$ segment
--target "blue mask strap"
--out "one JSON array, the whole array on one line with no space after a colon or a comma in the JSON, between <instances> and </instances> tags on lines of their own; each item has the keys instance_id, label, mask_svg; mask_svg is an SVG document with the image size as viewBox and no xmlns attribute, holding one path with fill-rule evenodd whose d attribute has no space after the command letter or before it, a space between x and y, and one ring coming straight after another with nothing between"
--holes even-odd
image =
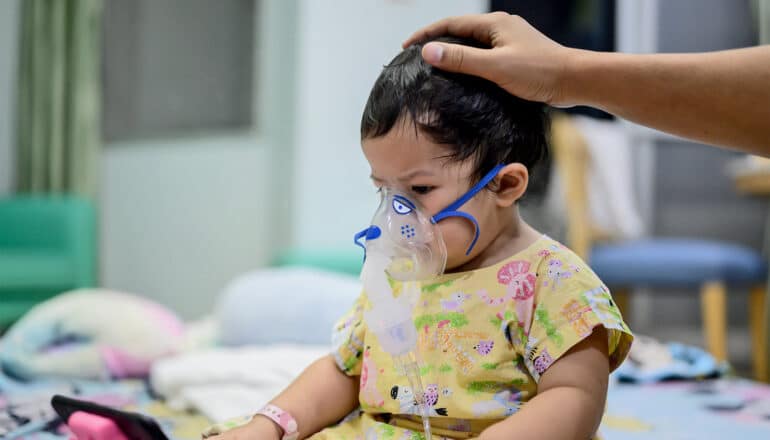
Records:
<instances>
[{"instance_id":1,"label":"blue mask strap","mask_svg":"<svg viewBox=\"0 0 770 440\"><path fill-rule=\"evenodd\" d=\"M438 213L430 219L435 223L449 217L461 217L471 222L475 227L474 237L465 255L469 255L476 243L480 234L480 229L477 221L472 215L457 210L472 198L492 181L505 165L499 164L482 177L483 178L461 197Z\"/></svg>"},{"instance_id":2,"label":"blue mask strap","mask_svg":"<svg viewBox=\"0 0 770 440\"><path fill-rule=\"evenodd\" d=\"M443 211L433 217L433 221L436 223L446 218L451 217L461 217L466 219L472 223L475 228L474 237L470 245L465 254L465 255L469 255L476 243L480 233L480 229L478 224L475 218L471 215L467 213L460 211Z\"/></svg>"},{"instance_id":3,"label":"blue mask strap","mask_svg":"<svg viewBox=\"0 0 770 440\"><path fill-rule=\"evenodd\" d=\"M449 211L455 211L467 202L491 182L505 165L499 164L489 172L483 176L481 180L462 196L454 202L446 207L440 212Z\"/></svg>"}]
</instances>

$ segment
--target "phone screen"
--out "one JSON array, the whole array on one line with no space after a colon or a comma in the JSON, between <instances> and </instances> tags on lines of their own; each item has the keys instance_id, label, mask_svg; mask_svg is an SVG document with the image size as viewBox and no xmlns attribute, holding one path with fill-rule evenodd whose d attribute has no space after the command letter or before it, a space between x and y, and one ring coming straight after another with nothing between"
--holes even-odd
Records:
<instances>
[{"instance_id":1,"label":"phone screen","mask_svg":"<svg viewBox=\"0 0 770 440\"><path fill-rule=\"evenodd\" d=\"M124 434L132 440L169 440L156 421L150 417L137 413L124 411L111 407L97 404L93 402L76 399L59 395L54 395L51 402L52 406L62 419L66 422L73 413L80 411L108 418L115 422Z\"/></svg>"}]
</instances>

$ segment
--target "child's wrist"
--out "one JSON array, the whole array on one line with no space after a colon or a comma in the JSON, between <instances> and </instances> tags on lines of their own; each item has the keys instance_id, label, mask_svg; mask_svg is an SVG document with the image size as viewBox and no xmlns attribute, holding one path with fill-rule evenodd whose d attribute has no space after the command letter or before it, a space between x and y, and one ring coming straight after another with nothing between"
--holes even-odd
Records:
<instances>
[{"instance_id":1,"label":"child's wrist","mask_svg":"<svg viewBox=\"0 0 770 440\"><path fill-rule=\"evenodd\" d=\"M259 439L265 438L264 436L277 440L281 440L284 433L282 428L272 420L265 416L257 413L249 424L250 428L253 428L253 431L260 434Z\"/></svg>"}]
</instances>

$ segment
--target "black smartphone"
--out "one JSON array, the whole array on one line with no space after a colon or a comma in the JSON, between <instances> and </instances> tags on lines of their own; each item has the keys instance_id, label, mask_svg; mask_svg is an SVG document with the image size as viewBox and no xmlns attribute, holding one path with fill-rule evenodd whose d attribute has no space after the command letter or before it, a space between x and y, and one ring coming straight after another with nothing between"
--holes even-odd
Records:
<instances>
[{"instance_id":1,"label":"black smartphone","mask_svg":"<svg viewBox=\"0 0 770 440\"><path fill-rule=\"evenodd\" d=\"M105 417L115 422L122 432L131 440L168 440L168 438L154 419L142 414L124 411L112 407L96 404L97 403L72 398L60 395L54 395L51 401L52 406L62 419L66 422L73 413L80 411Z\"/></svg>"}]
</instances>

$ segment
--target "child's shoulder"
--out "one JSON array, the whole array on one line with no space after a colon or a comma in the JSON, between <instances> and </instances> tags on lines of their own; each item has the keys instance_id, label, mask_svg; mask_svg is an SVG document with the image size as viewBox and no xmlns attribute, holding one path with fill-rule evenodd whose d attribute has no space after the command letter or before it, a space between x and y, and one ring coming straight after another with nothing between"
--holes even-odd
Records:
<instances>
[{"instance_id":1,"label":"child's shoulder","mask_svg":"<svg viewBox=\"0 0 770 440\"><path fill-rule=\"evenodd\" d=\"M435 284L427 288L436 288L479 287L507 286L514 284L530 285L533 289L537 285L541 287L558 288L564 285L566 280L590 285L601 283L599 279L582 259L567 247L546 235L542 236L525 249L514 254L495 264L469 272L454 274L443 277Z\"/></svg>"},{"instance_id":2,"label":"child's shoulder","mask_svg":"<svg viewBox=\"0 0 770 440\"><path fill-rule=\"evenodd\" d=\"M530 286L533 293L541 292L546 293L556 293L568 290L580 291L603 287L603 283L585 262L574 252L559 242L544 235L526 249L506 259L497 265L496 280L499 284L525 287Z\"/></svg>"},{"instance_id":3,"label":"child's shoulder","mask_svg":"<svg viewBox=\"0 0 770 440\"><path fill-rule=\"evenodd\" d=\"M502 262L498 264L499 268L498 272L504 274L513 270L520 270L527 266L529 272L533 272L540 276L546 275L566 277L583 272L587 275L595 276L586 263L575 253L570 249L556 240L546 235L542 236L525 249L507 258Z\"/></svg>"},{"instance_id":4,"label":"child's shoulder","mask_svg":"<svg viewBox=\"0 0 770 440\"><path fill-rule=\"evenodd\" d=\"M583 259L570 249L552 238L544 236L544 238L535 244L534 257L530 256L534 269L537 273L538 277L542 277L541 283L545 285L551 284L558 286L564 280L584 281L593 284L601 282L597 276Z\"/></svg>"}]
</instances>

